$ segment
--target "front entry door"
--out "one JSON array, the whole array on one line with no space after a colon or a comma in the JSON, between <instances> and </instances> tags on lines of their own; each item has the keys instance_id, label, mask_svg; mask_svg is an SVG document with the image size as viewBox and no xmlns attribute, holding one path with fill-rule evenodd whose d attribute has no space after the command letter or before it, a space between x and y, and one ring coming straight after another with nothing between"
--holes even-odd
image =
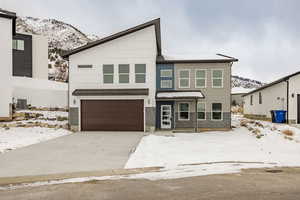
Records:
<instances>
[{"instance_id":1,"label":"front entry door","mask_svg":"<svg viewBox=\"0 0 300 200\"><path fill-rule=\"evenodd\" d=\"M171 129L172 121L172 106L170 105L161 105L161 129Z\"/></svg>"},{"instance_id":2,"label":"front entry door","mask_svg":"<svg viewBox=\"0 0 300 200\"><path fill-rule=\"evenodd\" d=\"M298 94L297 97L297 124L300 124L300 94Z\"/></svg>"}]
</instances>

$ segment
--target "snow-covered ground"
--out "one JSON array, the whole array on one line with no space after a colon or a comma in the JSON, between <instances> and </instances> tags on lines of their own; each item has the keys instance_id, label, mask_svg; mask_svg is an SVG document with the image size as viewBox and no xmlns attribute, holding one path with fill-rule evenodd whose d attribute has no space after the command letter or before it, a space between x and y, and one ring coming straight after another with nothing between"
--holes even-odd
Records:
<instances>
[{"instance_id":1,"label":"snow-covered ground","mask_svg":"<svg viewBox=\"0 0 300 200\"><path fill-rule=\"evenodd\" d=\"M55 128L39 127L11 127L7 128L3 127L2 129L0 126L0 153L7 152L11 150L23 147L44 141L67 135L73 133L70 131L62 128L54 127ZM67 124L68 122L67 120L57 121L57 117L67 117L69 112L57 111L47 111L25 110L21 110L16 113L38 113L44 115L39 119L32 119L19 121L15 121L4 123L6 122L1 122L0 125L5 124L9 125L18 123L27 124L38 122L45 124L62 126ZM47 120L52 119L54 120Z\"/></svg>"},{"instance_id":2,"label":"snow-covered ground","mask_svg":"<svg viewBox=\"0 0 300 200\"><path fill-rule=\"evenodd\" d=\"M281 166L300 166L300 129L286 125L277 124L273 124L269 122L253 121L249 121L248 126L251 131L245 127L240 125L241 121L245 120L242 116L233 115L233 124L236 128L231 131L225 132L208 132L193 134L175 134L170 137L154 135L145 136L141 141L136 150L131 156L124 168L134 168L158 166L165 167L162 171L158 173L154 172L149 174L141 175L136 176L152 179L167 178L174 178L221 173L232 173L244 168L270 167ZM282 133L283 130L291 130L295 134L292 136L287 136Z\"/></svg>"}]
</instances>

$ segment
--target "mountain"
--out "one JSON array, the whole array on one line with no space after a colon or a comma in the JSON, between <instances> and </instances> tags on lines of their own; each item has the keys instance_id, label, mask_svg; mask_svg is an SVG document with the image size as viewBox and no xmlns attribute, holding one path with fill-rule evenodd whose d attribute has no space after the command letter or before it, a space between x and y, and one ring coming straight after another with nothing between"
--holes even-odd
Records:
<instances>
[{"instance_id":1,"label":"mountain","mask_svg":"<svg viewBox=\"0 0 300 200\"><path fill-rule=\"evenodd\" d=\"M16 21L16 31L20 33L26 33L33 34L42 35L48 38L49 56L49 66L48 64L49 72L49 79L60 81L66 81L68 77L68 68L67 63L61 56L64 51L70 50L86 44L95 40L99 39L99 37L94 35L89 35L84 33L75 27L69 24L53 19L44 19L29 17L18 17Z\"/></svg>"},{"instance_id":2,"label":"mountain","mask_svg":"<svg viewBox=\"0 0 300 200\"><path fill-rule=\"evenodd\" d=\"M95 40L99 38L94 35L88 35L82 32L75 27L69 24L53 19L44 19L29 17L17 17L16 28L17 32L20 32L34 34L43 35L47 37L49 42L49 49L53 49L70 50L86 44Z\"/></svg>"},{"instance_id":3,"label":"mountain","mask_svg":"<svg viewBox=\"0 0 300 200\"><path fill-rule=\"evenodd\" d=\"M256 89L264 85L266 83L259 82L261 81L254 80L247 78L242 77L233 75L232 78L232 87L235 88L239 88L252 89Z\"/></svg>"}]
</instances>

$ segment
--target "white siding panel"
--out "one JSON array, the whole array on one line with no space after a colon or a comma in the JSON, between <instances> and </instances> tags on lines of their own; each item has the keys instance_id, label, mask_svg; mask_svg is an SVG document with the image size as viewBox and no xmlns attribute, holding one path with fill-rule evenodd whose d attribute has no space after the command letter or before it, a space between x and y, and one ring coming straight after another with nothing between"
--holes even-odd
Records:
<instances>
[{"instance_id":1,"label":"white siding panel","mask_svg":"<svg viewBox=\"0 0 300 200\"><path fill-rule=\"evenodd\" d=\"M296 75L298 76L291 77L289 80L289 86L290 90L289 91L289 120L296 120L297 122L297 94L300 94L300 75ZM294 94L294 97L292 97L292 94Z\"/></svg>"},{"instance_id":2,"label":"white siding panel","mask_svg":"<svg viewBox=\"0 0 300 200\"><path fill-rule=\"evenodd\" d=\"M9 117L10 113L9 104L12 103L12 87L11 83L12 73L12 21L11 19L1 18L0 16L0 62L1 60L0 67L0 92L1 96L0 105L0 117Z\"/></svg>"},{"instance_id":3,"label":"white siding panel","mask_svg":"<svg viewBox=\"0 0 300 200\"><path fill-rule=\"evenodd\" d=\"M244 107L244 114L262 115L266 115L269 118L271 118L270 110L286 110L287 108L286 104L287 98L286 82L282 82L262 90L254 93L243 98L245 102ZM259 92L261 92L262 96L262 104L259 104ZM253 96L253 105L250 105L250 100L252 94Z\"/></svg>"},{"instance_id":4,"label":"white siding panel","mask_svg":"<svg viewBox=\"0 0 300 200\"><path fill-rule=\"evenodd\" d=\"M79 107L78 98L71 96L72 92L76 89L111 89L122 88L126 89L133 88L149 88L149 97L143 97L150 100L145 101L145 106L155 106L155 89L156 87L155 82L156 60L157 51L156 42L155 30L154 26L152 26L141 30L122 37L97 46L70 56L69 60L70 70L70 106L75 107ZM130 64L130 84L118 84L118 64ZM103 84L103 80L102 68L103 64L114 64L114 84ZM146 64L146 83L138 84L135 83L134 64ZM89 64L93 65L93 69L77 69L79 64Z\"/></svg>"}]
</instances>

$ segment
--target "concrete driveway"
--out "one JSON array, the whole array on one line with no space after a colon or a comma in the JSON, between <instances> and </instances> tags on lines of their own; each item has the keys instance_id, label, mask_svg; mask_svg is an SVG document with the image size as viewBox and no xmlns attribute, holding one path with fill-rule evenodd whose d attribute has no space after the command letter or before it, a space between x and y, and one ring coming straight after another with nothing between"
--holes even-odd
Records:
<instances>
[{"instance_id":1,"label":"concrete driveway","mask_svg":"<svg viewBox=\"0 0 300 200\"><path fill-rule=\"evenodd\" d=\"M8 153L0 154L0 177L11 177L20 176L39 175L63 173L90 171L113 169L119 169L124 167L129 157L131 151L136 147L143 135L143 132L81 132L37 144L14 150Z\"/></svg>"}]
</instances>

